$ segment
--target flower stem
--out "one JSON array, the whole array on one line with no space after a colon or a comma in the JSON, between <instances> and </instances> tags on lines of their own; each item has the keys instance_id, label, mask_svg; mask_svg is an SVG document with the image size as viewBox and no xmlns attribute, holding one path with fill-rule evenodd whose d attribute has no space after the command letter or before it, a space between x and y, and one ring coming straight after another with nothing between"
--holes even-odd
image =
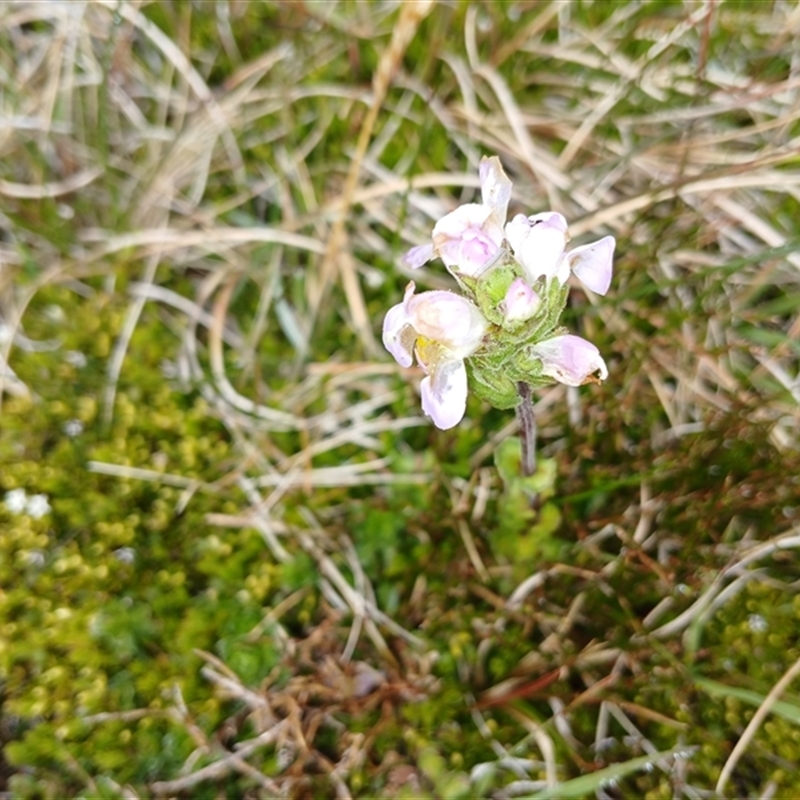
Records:
<instances>
[{"instance_id":1,"label":"flower stem","mask_svg":"<svg viewBox=\"0 0 800 800\"><path fill-rule=\"evenodd\" d=\"M522 400L516 408L517 417L519 421L521 444L521 468L523 476L528 477L536 473L536 434L537 430L532 401L532 393L530 385L521 381L518 384L518 392Z\"/></svg>"}]
</instances>

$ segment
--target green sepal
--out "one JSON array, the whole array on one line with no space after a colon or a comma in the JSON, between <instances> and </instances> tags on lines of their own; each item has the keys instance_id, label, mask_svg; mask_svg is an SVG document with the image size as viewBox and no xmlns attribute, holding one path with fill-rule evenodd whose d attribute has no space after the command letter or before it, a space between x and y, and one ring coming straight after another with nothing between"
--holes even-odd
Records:
<instances>
[{"instance_id":1,"label":"green sepal","mask_svg":"<svg viewBox=\"0 0 800 800\"><path fill-rule=\"evenodd\" d=\"M569 288L554 279L537 281L533 288L541 298L540 306L531 319L511 322L506 320L501 306L514 279L523 277L521 267L511 258L504 260L499 257L495 264L480 276L474 277L453 273L464 291L477 306L490 325L480 349L467 360L472 391L498 409L514 409L520 401L517 385L522 380L536 389L551 385L556 381L542 374L543 365L533 349L538 344L568 331L557 324L567 302Z\"/></svg>"},{"instance_id":2,"label":"green sepal","mask_svg":"<svg viewBox=\"0 0 800 800\"><path fill-rule=\"evenodd\" d=\"M477 297L478 293L478 287L481 279L463 274L451 269L449 273L454 277L467 298L479 305Z\"/></svg>"},{"instance_id":3,"label":"green sepal","mask_svg":"<svg viewBox=\"0 0 800 800\"><path fill-rule=\"evenodd\" d=\"M558 323L567 303L569 292L569 288L568 284L560 285L557 280L552 280L545 290L546 300L547 315L549 327L555 327Z\"/></svg>"},{"instance_id":4,"label":"green sepal","mask_svg":"<svg viewBox=\"0 0 800 800\"><path fill-rule=\"evenodd\" d=\"M467 365L470 378L470 386L479 397L499 409L508 409L515 408L520 401L516 382L500 369L492 368L491 363L486 363L486 359L473 357L467 361Z\"/></svg>"}]
</instances>

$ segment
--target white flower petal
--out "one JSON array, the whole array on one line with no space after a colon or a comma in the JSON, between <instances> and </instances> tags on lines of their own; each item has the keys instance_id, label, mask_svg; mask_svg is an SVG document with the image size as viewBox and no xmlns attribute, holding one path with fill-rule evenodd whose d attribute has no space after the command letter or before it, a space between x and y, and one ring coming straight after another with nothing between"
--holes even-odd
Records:
<instances>
[{"instance_id":1,"label":"white flower petal","mask_svg":"<svg viewBox=\"0 0 800 800\"><path fill-rule=\"evenodd\" d=\"M403 302L392 307L387 313L384 319L382 338L384 346L401 366L410 367L413 362L413 343L414 337L408 337L405 333L410 324L410 319L407 308L408 301L413 294L415 286L412 280L407 288Z\"/></svg>"},{"instance_id":2,"label":"white flower petal","mask_svg":"<svg viewBox=\"0 0 800 800\"><path fill-rule=\"evenodd\" d=\"M500 161L496 155L490 158L483 157L479 167L479 175L481 184L482 202L493 209L495 222L502 227L506 221L507 210L511 195L512 183L504 171Z\"/></svg>"},{"instance_id":3,"label":"white flower petal","mask_svg":"<svg viewBox=\"0 0 800 800\"><path fill-rule=\"evenodd\" d=\"M506 225L505 234L517 260L523 268L529 283L533 283L542 276L548 280L556 278L563 284L563 270L559 269L567 240L566 221L563 216L554 212L547 212L528 218L521 214L516 216Z\"/></svg>"},{"instance_id":4,"label":"white flower petal","mask_svg":"<svg viewBox=\"0 0 800 800\"><path fill-rule=\"evenodd\" d=\"M422 409L432 420L437 427L444 430L454 427L463 417L466 409L467 393L467 373L463 360L441 361L430 375L425 377L421 383L421 393Z\"/></svg>"},{"instance_id":5,"label":"white flower petal","mask_svg":"<svg viewBox=\"0 0 800 800\"><path fill-rule=\"evenodd\" d=\"M418 269L434 257L434 248L432 244L415 246L410 249L402 256L401 261L403 265L410 269Z\"/></svg>"},{"instance_id":6,"label":"white flower petal","mask_svg":"<svg viewBox=\"0 0 800 800\"><path fill-rule=\"evenodd\" d=\"M552 211L546 211L527 217L531 225L542 224L552 227L562 232L566 238L568 230L568 225L565 217L560 213Z\"/></svg>"},{"instance_id":7,"label":"white flower petal","mask_svg":"<svg viewBox=\"0 0 800 800\"><path fill-rule=\"evenodd\" d=\"M613 236L608 236L595 242L577 247L570 251L567 256L571 269L576 276L586 287L600 295L605 295L610 285L612 274L612 264L615 245L615 240Z\"/></svg>"},{"instance_id":8,"label":"white flower petal","mask_svg":"<svg viewBox=\"0 0 800 800\"><path fill-rule=\"evenodd\" d=\"M27 499L25 509L28 515L34 519L38 519L51 512L51 508L47 496L43 494L36 494Z\"/></svg>"},{"instance_id":9,"label":"white flower petal","mask_svg":"<svg viewBox=\"0 0 800 800\"><path fill-rule=\"evenodd\" d=\"M471 203L460 206L440 219L435 225L432 233L435 245L437 238L442 240L450 238L456 239L460 238L464 231L473 228L481 229L492 214L492 209L482 204Z\"/></svg>"}]
</instances>

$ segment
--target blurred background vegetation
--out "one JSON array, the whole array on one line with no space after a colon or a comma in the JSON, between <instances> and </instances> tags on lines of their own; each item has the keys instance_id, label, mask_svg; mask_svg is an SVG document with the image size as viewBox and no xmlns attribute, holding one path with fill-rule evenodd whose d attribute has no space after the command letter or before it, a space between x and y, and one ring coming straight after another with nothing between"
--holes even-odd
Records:
<instances>
[{"instance_id":1,"label":"blurred background vegetation","mask_svg":"<svg viewBox=\"0 0 800 800\"><path fill-rule=\"evenodd\" d=\"M793 797L800 795L800 558L800 6L790 2L313 2L22 2L0 4L0 797L125 797ZM566 214L575 243L616 235L615 279L605 299L573 290L567 323L599 346L611 369L604 385L537 392L541 450L558 465L557 493L539 513L531 512L495 468L494 453L517 430L514 416L471 400L465 421L449 432L435 430L419 412L418 370L400 370L378 344L381 322L409 279L397 262L407 247L424 242L438 216L473 198L482 154L498 155L515 184L513 213L554 209ZM450 278L435 262L413 277L424 288L447 288Z\"/></svg>"}]
</instances>

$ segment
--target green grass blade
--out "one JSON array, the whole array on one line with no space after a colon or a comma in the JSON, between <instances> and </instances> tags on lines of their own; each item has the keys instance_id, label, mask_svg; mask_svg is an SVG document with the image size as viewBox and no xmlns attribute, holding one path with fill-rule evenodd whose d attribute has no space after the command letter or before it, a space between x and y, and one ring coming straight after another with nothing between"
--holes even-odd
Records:
<instances>
[{"instance_id":1,"label":"green grass blade","mask_svg":"<svg viewBox=\"0 0 800 800\"><path fill-rule=\"evenodd\" d=\"M593 793L599 788L653 764L661 758L674 758L679 751L671 750L635 758L625 762L615 764L592 773L567 781L556 786L526 797L522 800L563 800L567 798L579 798Z\"/></svg>"},{"instance_id":2,"label":"green grass blade","mask_svg":"<svg viewBox=\"0 0 800 800\"><path fill-rule=\"evenodd\" d=\"M739 687L731 686L705 678L695 678L695 684L713 697L732 697L748 704L758 707L764 702L766 696L757 692ZM771 707L772 712L794 724L800 725L800 707L784 700L777 700Z\"/></svg>"}]
</instances>

